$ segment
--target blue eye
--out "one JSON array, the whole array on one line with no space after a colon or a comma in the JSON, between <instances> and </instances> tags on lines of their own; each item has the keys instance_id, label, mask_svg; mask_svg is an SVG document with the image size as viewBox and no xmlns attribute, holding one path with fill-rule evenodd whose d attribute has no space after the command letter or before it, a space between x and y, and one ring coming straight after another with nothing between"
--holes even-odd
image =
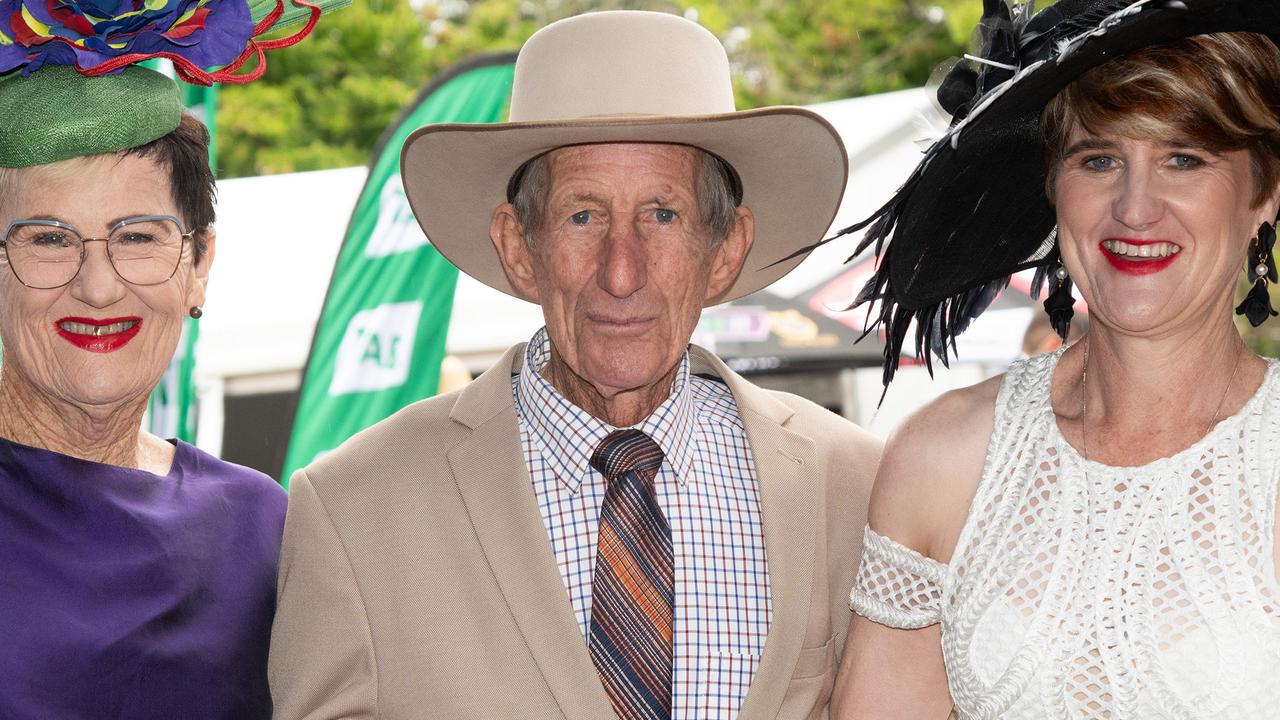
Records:
<instances>
[{"instance_id":1,"label":"blue eye","mask_svg":"<svg viewBox=\"0 0 1280 720\"><path fill-rule=\"evenodd\" d=\"M1086 167L1093 170L1107 170L1115 167L1115 160L1108 156L1098 156L1087 159L1085 163Z\"/></svg>"},{"instance_id":2,"label":"blue eye","mask_svg":"<svg viewBox=\"0 0 1280 720\"><path fill-rule=\"evenodd\" d=\"M674 211L665 208L656 210L654 216L657 221L664 224L674 222L676 215Z\"/></svg>"},{"instance_id":3,"label":"blue eye","mask_svg":"<svg viewBox=\"0 0 1280 720\"><path fill-rule=\"evenodd\" d=\"M589 223L591 219L591 213L588 211L580 211L570 216L570 222L576 225L585 225Z\"/></svg>"},{"instance_id":4,"label":"blue eye","mask_svg":"<svg viewBox=\"0 0 1280 720\"><path fill-rule=\"evenodd\" d=\"M1196 167L1203 163L1199 158L1190 155L1182 154L1178 154L1171 157L1171 163L1176 167L1182 169L1188 169Z\"/></svg>"}]
</instances>

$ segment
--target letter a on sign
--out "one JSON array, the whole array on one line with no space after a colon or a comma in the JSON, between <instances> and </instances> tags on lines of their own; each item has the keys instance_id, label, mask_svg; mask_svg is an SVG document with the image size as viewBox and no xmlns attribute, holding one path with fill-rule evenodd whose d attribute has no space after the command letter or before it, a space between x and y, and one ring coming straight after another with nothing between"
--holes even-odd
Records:
<instances>
[{"instance_id":1,"label":"letter a on sign","mask_svg":"<svg viewBox=\"0 0 1280 720\"><path fill-rule=\"evenodd\" d=\"M383 257L399 253L408 252L429 243L427 239L409 207L400 176L395 174L387 182L379 198L379 216L365 249L365 256L369 258Z\"/></svg>"},{"instance_id":2,"label":"letter a on sign","mask_svg":"<svg viewBox=\"0 0 1280 720\"><path fill-rule=\"evenodd\" d=\"M308 358L281 480L315 458L338 447L346 439L408 405L436 393L449 330L457 271L427 240L407 204L401 182L400 155L405 138L424 125L443 122L494 123L504 119L514 71L514 52L474 59L435 78L385 134L371 164L368 179L356 203L335 267ZM485 322L484 318L468 318L469 322ZM448 175L448 167L435 170Z\"/></svg>"},{"instance_id":3,"label":"letter a on sign","mask_svg":"<svg viewBox=\"0 0 1280 720\"><path fill-rule=\"evenodd\" d=\"M414 340L423 303L414 301L386 304L357 313L348 325L339 347L329 393L333 396L356 392L379 390L400 385L408 378Z\"/></svg>"}]
</instances>

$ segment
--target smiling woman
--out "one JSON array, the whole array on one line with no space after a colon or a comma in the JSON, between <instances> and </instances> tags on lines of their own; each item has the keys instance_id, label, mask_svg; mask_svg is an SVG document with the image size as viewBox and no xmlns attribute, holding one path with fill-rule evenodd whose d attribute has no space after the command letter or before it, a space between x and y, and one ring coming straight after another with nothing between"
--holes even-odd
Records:
<instances>
[{"instance_id":1,"label":"smiling woman","mask_svg":"<svg viewBox=\"0 0 1280 720\"><path fill-rule=\"evenodd\" d=\"M30 444L59 411L47 405L58 400L92 405L94 409L80 411L84 426L73 432L44 432L43 446L69 454L84 454L80 447L98 448L91 458L117 465L134 465L161 475L167 474L176 446L144 435L141 444L129 429L139 426L146 399L168 365L189 309L201 306L213 254L213 232L207 224L197 232L186 233L173 196L168 168L140 155L101 155L15 171L9 200L3 204L7 223L2 255L11 272L0 278L0 334L6 362L0 365L0 435ZM201 236L206 249L196 262L194 235ZM206 184L203 204L211 205L211 194ZM99 189L113 186L118 189L104 195Z\"/></svg>"},{"instance_id":2,"label":"smiling woman","mask_svg":"<svg viewBox=\"0 0 1280 720\"><path fill-rule=\"evenodd\" d=\"M207 163L207 132L188 116L148 149L101 153L6 171L0 226L4 228L0 273L0 497L0 550L10 562L0 592L0 634L13 640L13 651L0 658L0 715L7 717L93 716L103 712L138 717L269 717L265 664L275 566L285 503L283 492L267 477L223 462L181 442L163 440L139 429L146 402L174 351L185 316L202 304L213 253L212 182ZM178 167L202 167L200 190L178 198ZM154 148L182 148L190 158L177 158ZM67 673L93 682L67 683ZM92 618L92 622L67 623L63 618ZM217 675L216 685L197 678Z\"/></svg>"},{"instance_id":3,"label":"smiling woman","mask_svg":"<svg viewBox=\"0 0 1280 720\"><path fill-rule=\"evenodd\" d=\"M130 64L161 51L172 54L180 75L207 80L202 67L231 65L275 19L254 25L248 3L231 1L197 9L182 3L56 3L0 0L0 74L0 107L23 111L0 113L0 372L0 555L6 559L0 590L0 717L269 718L272 707L265 674L285 499L282 489L264 475L219 460L183 442L163 439L139 429L148 399L174 353L186 316L199 317L215 252L213 176L209 167L207 129L181 108L174 80Z\"/></svg>"},{"instance_id":4,"label":"smiling woman","mask_svg":"<svg viewBox=\"0 0 1280 720\"><path fill-rule=\"evenodd\" d=\"M945 395L904 424L887 447L871 502L862 563L850 597L855 618L835 697L834 715L845 718L956 716L963 718L1271 718L1280 696L1272 679L1280 669L1276 443L1280 441L1280 364L1248 352L1233 323L1234 293L1242 266L1266 300L1280 188L1280 19L1272 6L1241 0L1138 1L1063 0L1038 14L989 2L981 71L960 67L942 87L957 121L900 194L882 212L868 242L887 242L882 269L862 296L881 302L881 318L900 347L910 322L918 323L920 349L941 352L1020 268L1035 267L1055 290L1044 305L1065 337L1074 289L1089 303L1090 330L1065 351L1020 360L1002 377ZM896 347L890 349L888 378L896 364Z\"/></svg>"}]
</instances>

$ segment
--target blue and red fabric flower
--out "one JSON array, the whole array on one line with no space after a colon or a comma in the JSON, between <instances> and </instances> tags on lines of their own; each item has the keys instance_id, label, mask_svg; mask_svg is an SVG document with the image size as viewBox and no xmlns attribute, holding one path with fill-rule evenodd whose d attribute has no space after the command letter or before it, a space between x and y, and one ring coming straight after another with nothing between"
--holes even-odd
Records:
<instances>
[{"instance_id":1,"label":"blue and red fabric flower","mask_svg":"<svg viewBox=\"0 0 1280 720\"><path fill-rule=\"evenodd\" d=\"M203 84L252 77L232 75L251 55L261 55L261 50L284 45L282 41L254 41L255 37L270 28L284 6L279 1L273 15L256 25L247 0L0 0L0 76L20 69L27 76L45 64L72 65L86 75L110 74L130 64L157 57L172 59L182 79ZM226 72L206 73L209 68L223 68ZM293 42L309 31L313 21ZM309 3L294 1L298 5L311 7Z\"/></svg>"}]
</instances>

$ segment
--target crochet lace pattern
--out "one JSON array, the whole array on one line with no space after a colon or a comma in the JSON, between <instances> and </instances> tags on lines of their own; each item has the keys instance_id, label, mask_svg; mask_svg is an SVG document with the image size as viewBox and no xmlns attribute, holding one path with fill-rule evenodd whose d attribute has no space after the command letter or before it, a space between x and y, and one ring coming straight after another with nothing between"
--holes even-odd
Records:
<instances>
[{"instance_id":1,"label":"crochet lace pattern","mask_svg":"<svg viewBox=\"0 0 1280 720\"><path fill-rule=\"evenodd\" d=\"M1224 420L1188 449L1139 467L1113 467L1085 460L1061 436L1049 400L1050 381L1061 352L1014 363L1001 387L983 475L950 565L943 565L866 528L863 560L849 601L854 612L890 627L917 628L941 622L942 648L956 716L963 719L1039 720L1046 718L1105 720L1280 718L1280 593L1273 562L1280 414L1280 364L1272 360L1261 387L1238 413Z\"/></svg>"}]
</instances>

